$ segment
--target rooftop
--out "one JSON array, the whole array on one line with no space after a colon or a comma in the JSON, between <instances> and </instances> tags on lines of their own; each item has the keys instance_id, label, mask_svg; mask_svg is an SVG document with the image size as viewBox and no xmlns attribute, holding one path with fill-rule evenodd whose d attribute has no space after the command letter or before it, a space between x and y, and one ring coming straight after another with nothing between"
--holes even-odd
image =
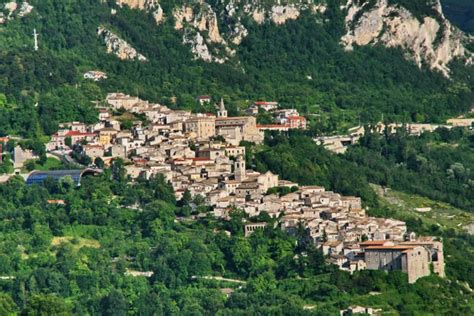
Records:
<instances>
[{"instance_id":1,"label":"rooftop","mask_svg":"<svg viewBox=\"0 0 474 316\"><path fill-rule=\"evenodd\" d=\"M51 178L55 180L59 180L65 177L70 177L77 186L79 186L82 177L86 175L94 175L103 172L99 169L86 168L81 170L63 170L41 171L34 171L29 174L26 179L26 184L29 185L38 184L42 184L46 179Z\"/></svg>"}]
</instances>

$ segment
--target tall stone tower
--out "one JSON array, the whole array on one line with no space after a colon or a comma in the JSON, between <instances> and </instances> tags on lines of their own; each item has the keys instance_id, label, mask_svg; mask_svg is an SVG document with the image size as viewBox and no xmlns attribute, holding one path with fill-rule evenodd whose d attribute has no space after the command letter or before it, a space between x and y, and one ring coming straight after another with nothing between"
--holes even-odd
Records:
<instances>
[{"instance_id":1,"label":"tall stone tower","mask_svg":"<svg viewBox=\"0 0 474 316\"><path fill-rule=\"evenodd\" d=\"M222 97L220 101L219 111L217 113L217 117L221 117L223 118L227 117L227 110L225 108L224 102Z\"/></svg>"},{"instance_id":2,"label":"tall stone tower","mask_svg":"<svg viewBox=\"0 0 474 316\"><path fill-rule=\"evenodd\" d=\"M246 168L245 159L240 155L239 155L234 163L234 174L235 180L240 182L246 179Z\"/></svg>"}]
</instances>

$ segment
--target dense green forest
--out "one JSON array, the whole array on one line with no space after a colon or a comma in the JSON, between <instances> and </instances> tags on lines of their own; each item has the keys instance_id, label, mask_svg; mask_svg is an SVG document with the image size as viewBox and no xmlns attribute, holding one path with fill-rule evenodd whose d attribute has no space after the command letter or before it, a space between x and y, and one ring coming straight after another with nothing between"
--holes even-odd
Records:
<instances>
[{"instance_id":1,"label":"dense green forest","mask_svg":"<svg viewBox=\"0 0 474 316\"><path fill-rule=\"evenodd\" d=\"M29 138L54 133L59 122L69 120L93 121L95 116L91 101L103 99L106 92L123 91L153 101L158 101L173 107L192 107L196 96L202 94L227 97L230 108L246 105L245 100L266 99L278 100L284 105L304 108L309 113L331 111L338 108L347 111L347 120L369 122L378 121L383 113L387 119L403 121L438 122L452 115L465 111L472 105L474 77L466 75L472 70L459 65L453 65L452 80L447 80L437 73L418 68L404 57L401 50L378 47L361 47L350 53L344 51L338 40L343 31L343 16L337 0L330 0L324 24L314 15L304 14L299 19L280 26L270 23L259 26L249 20L243 20L250 34L238 48L236 58L223 65L193 60L190 49L182 44L182 35L176 31L171 17L158 27L150 14L126 8L119 9L117 14L111 16L110 7L116 7L114 2L89 1L31 0L35 10L25 18L16 17L0 27L0 46L8 48L0 50L0 124L0 134L20 134ZM119 34L148 58L150 62L121 61L113 55L106 54L104 45L96 33L98 25L104 25ZM107 72L109 79L99 83L84 81L81 74L93 68ZM38 52L33 51L33 27L40 33L40 48ZM161 1L163 8L171 13L174 1Z\"/></svg>"},{"instance_id":2,"label":"dense green forest","mask_svg":"<svg viewBox=\"0 0 474 316\"><path fill-rule=\"evenodd\" d=\"M457 26L465 32L474 33L474 2L470 0L440 0L443 7L443 11L448 18Z\"/></svg>"},{"instance_id":3,"label":"dense green forest","mask_svg":"<svg viewBox=\"0 0 474 316\"><path fill-rule=\"evenodd\" d=\"M396 134L388 135L381 135L377 133L366 134L360 141L359 145L350 148L344 157L354 164L360 172L365 175L369 181L374 183L411 193L423 195L435 200L444 201L470 212L474 212L474 165L474 136L472 132L462 128L449 130L442 128L432 133L425 133L418 137L408 136L401 128Z\"/></svg>"},{"instance_id":4,"label":"dense green forest","mask_svg":"<svg viewBox=\"0 0 474 316\"><path fill-rule=\"evenodd\" d=\"M130 184L124 175L122 164L118 160L112 169L97 177L84 178L81 187L74 187L67 178L58 182L48 180L44 186L26 186L20 177L0 185L1 228L0 247L1 272L0 287L0 309L2 314L19 313L26 315L91 314L114 315L207 315L211 314L226 315L268 314L291 315L333 315L351 304L364 304L403 314L472 314L471 296L462 285L435 277L425 277L413 285L407 284L406 275L397 272L388 274L376 271L365 271L351 275L325 264L321 253L305 242L307 233L303 230L291 237L278 228L255 232L250 238L243 238L242 213L235 211L230 222L220 222L208 216L196 221L190 217L175 219L191 201L185 199L176 203L172 190L161 178ZM448 268L455 264L465 268L470 266L469 258L453 251L453 258L448 261ZM242 280L247 283L199 279L213 275ZM132 271L153 271L152 277L127 275ZM221 288L233 288L234 292L228 299ZM63 199L65 204L48 204L49 199ZM369 292L381 292L373 296Z\"/></svg>"},{"instance_id":5,"label":"dense green forest","mask_svg":"<svg viewBox=\"0 0 474 316\"><path fill-rule=\"evenodd\" d=\"M345 195L361 196L368 206L378 206L377 197L368 184L373 183L409 193L418 194L432 199L449 203L467 211L474 212L474 157L473 153L474 137L472 131L464 128L455 128L451 130L441 128L432 133L423 133L420 137L410 136L402 129L393 134L368 133L361 138L357 145L350 147L344 155L334 155L315 143L309 136L297 131L292 131L287 135L274 133L266 135L265 146L246 150L253 154L253 158L247 161L259 171L271 170L282 177L304 185L316 183Z\"/></svg>"},{"instance_id":6,"label":"dense green forest","mask_svg":"<svg viewBox=\"0 0 474 316\"><path fill-rule=\"evenodd\" d=\"M368 184L367 179L362 171L357 168L357 165L339 157L331 153L322 147L317 145L311 138L306 136L299 132L292 131L289 136L281 134L267 134L265 143L265 147L259 149L251 163L255 166L256 170L263 172L270 170L278 175L283 179L294 181L301 185L306 185L317 184L345 195L349 195L360 196L368 205L377 206L377 199L375 194Z\"/></svg>"}]
</instances>

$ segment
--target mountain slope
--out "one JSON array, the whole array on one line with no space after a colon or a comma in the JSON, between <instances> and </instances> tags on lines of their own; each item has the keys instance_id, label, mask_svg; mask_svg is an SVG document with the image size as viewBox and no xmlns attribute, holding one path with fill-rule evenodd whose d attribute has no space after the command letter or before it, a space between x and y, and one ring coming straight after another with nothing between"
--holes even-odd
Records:
<instances>
[{"instance_id":1,"label":"mountain slope","mask_svg":"<svg viewBox=\"0 0 474 316\"><path fill-rule=\"evenodd\" d=\"M343 36L342 40L347 49L352 49L354 44L363 45L380 43L388 47L401 47L405 50L407 55L415 61L420 68L424 62L431 68L442 72L445 76L449 76L449 69L448 65L453 59L458 58L464 59L467 63L472 63L472 53L463 46L467 40L466 36L452 25L444 16L439 1L428 1L427 5L412 12L408 10L410 7L409 2L404 1L384 0L374 2L366 2L360 5L360 1L350 0L346 7L347 11L346 22L347 33Z\"/></svg>"},{"instance_id":2,"label":"mountain slope","mask_svg":"<svg viewBox=\"0 0 474 316\"><path fill-rule=\"evenodd\" d=\"M359 116L364 121L379 120L383 112L385 118L407 121L440 121L446 117L466 110L472 105L473 89L472 66L463 66L463 60L450 63L451 80L405 59L406 51L397 46L386 48L381 45L358 47L347 53L339 41L347 31L345 24L346 12L341 6L344 2L333 0L323 2L281 1L279 6L273 1L219 1L197 2L192 6L192 18L185 16L189 10L183 1L120 1L120 6L112 1L106 2L91 0L72 2L53 0L31 0L32 12L22 18L15 13L0 26L0 46L9 48L0 51L0 72L6 75L0 80L0 92L6 95L6 106L0 107L0 133L20 133L31 136L53 133L59 122L66 120L93 120L92 100L101 99L106 92L119 90L176 107L193 108L195 96L201 94L224 95L229 101L230 110L236 113L238 106L245 106L245 101L259 98L276 99L287 105L300 107L303 111L332 111L337 108L347 109L349 117L357 121ZM107 52L106 42L96 33L99 26L115 34L146 58L147 62L122 60ZM212 57L221 59L224 63L206 62L197 59L191 48L198 32ZM82 77L83 72L95 69L107 72L109 79L101 82L85 81ZM39 51L34 53L32 32L35 27L39 35ZM177 12L182 12L181 28L176 19ZM161 12L161 18L157 21L157 10ZM263 17L253 12L264 12ZM274 9L280 6L287 9Z\"/></svg>"},{"instance_id":3,"label":"mountain slope","mask_svg":"<svg viewBox=\"0 0 474 316\"><path fill-rule=\"evenodd\" d=\"M345 19L346 32L341 40L346 49L353 49L353 45L381 44L388 47L402 47L408 57L414 60L420 68L423 63L449 77L449 63L456 58L462 59L468 63L472 63L472 54L464 45L469 39L452 25L444 16L439 0L425 0L425 4L401 0L375 0L371 1L355 0L347 0L346 3L340 2ZM189 1L181 6L176 6L168 14L174 21L176 29L183 31L183 42L191 47L196 57L206 61L222 63L235 56L235 49L249 33L245 20L250 20L257 24L272 22L278 25L297 19L306 12L317 16L324 24L324 14L327 9L328 1L277 1L271 2L253 1L253 2L229 0L219 2ZM120 4L127 4L131 7L154 12L156 5L155 1L148 1L138 6L135 0L120 0Z\"/></svg>"}]
</instances>

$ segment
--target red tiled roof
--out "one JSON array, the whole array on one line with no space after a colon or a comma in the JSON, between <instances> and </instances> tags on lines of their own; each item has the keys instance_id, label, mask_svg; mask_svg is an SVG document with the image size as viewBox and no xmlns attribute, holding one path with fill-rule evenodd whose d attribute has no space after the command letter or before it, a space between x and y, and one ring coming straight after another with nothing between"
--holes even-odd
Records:
<instances>
[{"instance_id":1,"label":"red tiled roof","mask_svg":"<svg viewBox=\"0 0 474 316\"><path fill-rule=\"evenodd\" d=\"M378 245L382 245L387 241L367 241L359 243L361 247L362 246L371 246Z\"/></svg>"},{"instance_id":2,"label":"red tiled roof","mask_svg":"<svg viewBox=\"0 0 474 316\"><path fill-rule=\"evenodd\" d=\"M95 134L93 133L84 133L77 131L71 131L73 130L69 131L65 134L66 138L68 136L95 136Z\"/></svg>"},{"instance_id":3,"label":"red tiled roof","mask_svg":"<svg viewBox=\"0 0 474 316\"><path fill-rule=\"evenodd\" d=\"M143 158L135 157L136 158L132 158L133 162L145 163L149 161Z\"/></svg>"},{"instance_id":4,"label":"red tiled roof","mask_svg":"<svg viewBox=\"0 0 474 316\"><path fill-rule=\"evenodd\" d=\"M306 120L306 118L302 116L290 116L286 119L293 120L302 120L300 121Z\"/></svg>"},{"instance_id":5,"label":"red tiled roof","mask_svg":"<svg viewBox=\"0 0 474 316\"><path fill-rule=\"evenodd\" d=\"M257 128L288 128L291 126L287 124L282 125L284 124L264 124L262 125L257 125Z\"/></svg>"},{"instance_id":6,"label":"red tiled roof","mask_svg":"<svg viewBox=\"0 0 474 316\"><path fill-rule=\"evenodd\" d=\"M413 246L408 246L396 245L394 246L371 246L364 248L367 250L407 250L412 249L415 247Z\"/></svg>"}]
</instances>

